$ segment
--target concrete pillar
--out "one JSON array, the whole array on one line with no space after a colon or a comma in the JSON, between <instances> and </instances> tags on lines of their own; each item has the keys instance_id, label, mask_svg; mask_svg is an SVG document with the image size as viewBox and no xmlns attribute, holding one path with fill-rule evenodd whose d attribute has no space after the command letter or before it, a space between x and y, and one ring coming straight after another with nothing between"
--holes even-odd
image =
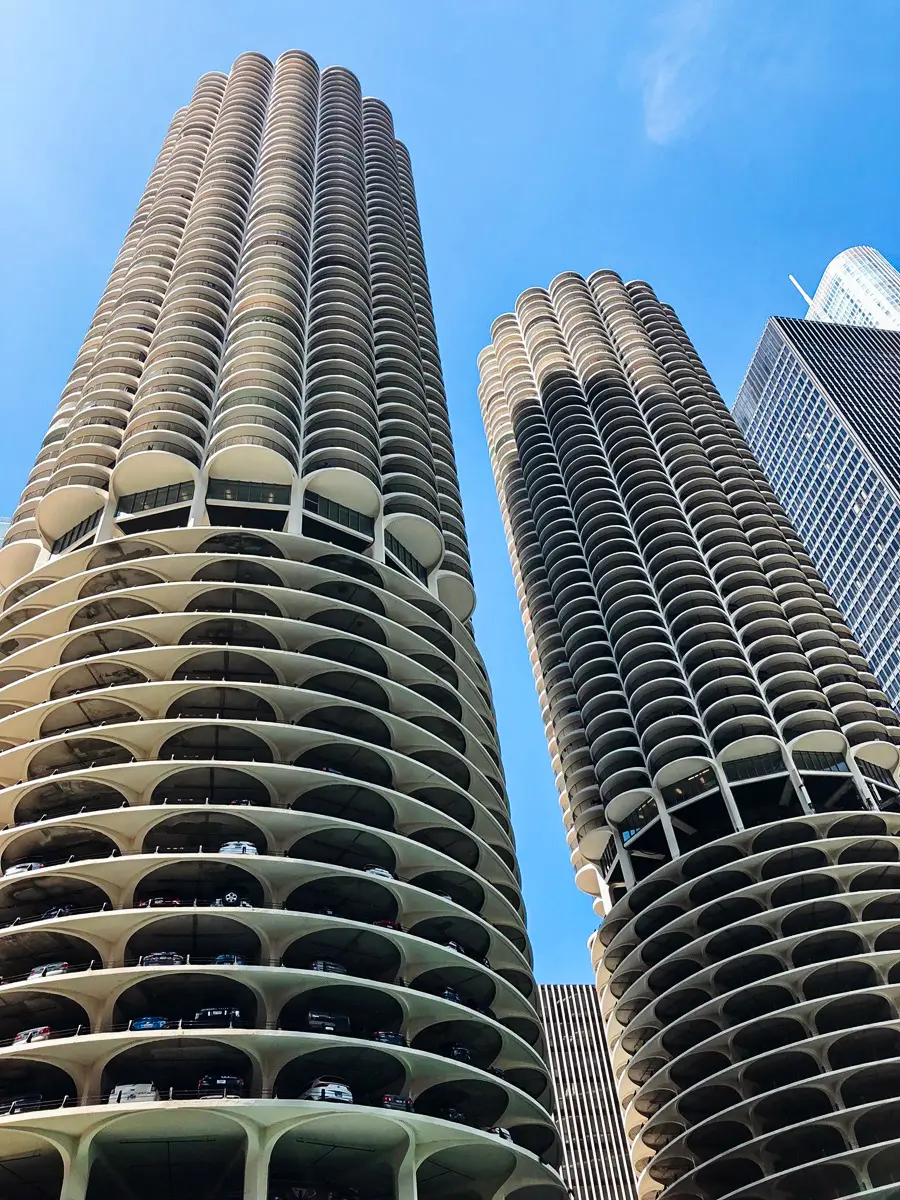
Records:
<instances>
[{"instance_id":1,"label":"concrete pillar","mask_svg":"<svg viewBox=\"0 0 900 1200\"><path fill-rule=\"evenodd\" d=\"M75 1143L71 1152L65 1156L64 1176L59 1200L85 1200L87 1194L92 1156L92 1138L84 1138Z\"/></svg>"},{"instance_id":2,"label":"concrete pillar","mask_svg":"<svg viewBox=\"0 0 900 1200\"><path fill-rule=\"evenodd\" d=\"M396 1200L417 1200L417 1166L415 1141L411 1136L410 1144L399 1165L396 1178Z\"/></svg>"},{"instance_id":3,"label":"concrete pillar","mask_svg":"<svg viewBox=\"0 0 900 1200\"><path fill-rule=\"evenodd\" d=\"M267 1136L250 1127L247 1131L247 1143L242 1200L267 1200L268 1192L268 1177L271 1154L278 1135Z\"/></svg>"},{"instance_id":4,"label":"concrete pillar","mask_svg":"<svg viewBox=\"0 0 900 1200\"><path fill-rule=\"evenodd\" d=\"M188 527L202 526L207 524L205 511L207 478L205 470L195 484L195 491L190 510L188 520Z\"/></svg>"}]
</instances>

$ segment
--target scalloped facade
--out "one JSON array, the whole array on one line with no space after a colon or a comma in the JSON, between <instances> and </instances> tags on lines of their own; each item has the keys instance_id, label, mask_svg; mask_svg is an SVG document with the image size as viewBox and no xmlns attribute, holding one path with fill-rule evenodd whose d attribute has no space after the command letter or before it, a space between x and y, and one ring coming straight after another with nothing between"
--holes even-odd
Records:
<instances>
[{"instance_id":1,"label":"scalloped facade","mask_svg":"<svg viewBox=\"0 0 900 1200\"><path fill-rule=\"evenodd\" d=\"M468 621L474 599L409 163L383 103L361 98L355 77L290 51L275 62L244 54L227 76L206 75L172 125L0 554L0 1194L6 1199L125 1200L564 1200L549 1078L489 684Z\"/></svg>"},{"instance_id":2,"label":"scalloped facade","mask_svg":"<svg viewBox=\"0 0 900 1200\"><path fill-rule=\"evenodd\" d=\"M604 919L590 946L640 1200L835 1200L860 1195L894 1196L900 1181L900 1078L896 1061L900 966L898 720L675 314L645 285L602 270L586 280L571 273L521 295L514 313L499 317L480 360L482 412L577 883Z\"/></svg>"},{"instance_id":3,"label":"scalloped facade","mask_svg":"<svg viewBox=\"0 0 900 1200\"><path fill-rule=\"evenodd\" d=\"M7 585L33 567L42 548L59 552L80 540L84 525L96 521L102 538L112 536L117 516L143 514L145 526L163 506L165 487L189 501L195 519L239 482L270 487L269 527L295 532L332 505L371 535L377 558L388 556L419 576L463 622L472 614L474 595L455 462L408 151L394 136L391 113L379 99L363 98L355 75L340 67L320 71L309 55L291 50L272 63L258 54L241 55L228 75L203 75L188 106L176 113L0 550L0 583Z\"/></svg>"}]
</instances>

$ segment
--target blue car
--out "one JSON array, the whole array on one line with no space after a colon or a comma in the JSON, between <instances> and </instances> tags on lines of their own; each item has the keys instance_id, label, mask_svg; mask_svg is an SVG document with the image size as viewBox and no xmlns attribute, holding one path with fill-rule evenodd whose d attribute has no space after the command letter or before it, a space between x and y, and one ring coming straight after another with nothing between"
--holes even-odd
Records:
<instances>
[{"instance_id":1,"label":"blue car","mask_svg":"<svg viewBox=\"0 0 900 1200\"><path fill-rule=\"evenodd\" d=\"M167 1019L156 1016L146 1016L131 1021L131 1030L136 1031L160 1030L168 1028L169 1023Z\"/></svg>"}]
</instances>

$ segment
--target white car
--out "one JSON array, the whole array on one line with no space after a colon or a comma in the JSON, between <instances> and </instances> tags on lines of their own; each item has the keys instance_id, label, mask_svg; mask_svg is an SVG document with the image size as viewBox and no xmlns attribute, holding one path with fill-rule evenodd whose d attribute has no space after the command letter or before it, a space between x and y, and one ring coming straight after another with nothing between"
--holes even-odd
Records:
<instances>
[{"instance_id":1,"label":"white car","mask_svg":"<svg viewBox=\"0 0 900 1200\"><path fill-rule=\"evenodd\" d=\"M301 1095L300 1099L306 1100L325 1101L343 1103L353 1103L352 1093L348 1086L341 1080L335 1077L322 1076L317 1078Z\"/></svg>"},{"instance_id":2,"label":"white car","mask_svg":"<svg viewBox=\"0 0 900 1200\"><path fill-rule=\"evenodd\" d=\"M44 863L39 861L28 861L18 863L6 868L3 872L4 876L11 876L23 874L38 870L44 868Z\"/></svg>"},{"instance_id":3,"label":"white car","mask_svg":"<svg viewBox=\"0 0 900 1200\"><path fill-rule=\"evenodd\" d=\"M499 1126L489 1127L487 1131L502 1140L507 1141L512 1141L513 1139L511 1133L507 1128Z\"/></svg>"},{"instance_id":4,"label":"white car","mask_svg":"<svg viewBox=\"0 0 900 1200\"><path fill-rule=\"evenodd\" d=\"M234 840L223 843L220 847L218 853L233 855L259 855L258 849L254 843L248 841L238 840Z\"/></svg>"},{"instance_id":5,"label":"white car","mask_svg":"<svg viewBox=\"0 0 900 1200\"><path fill-rule=\"evenodd\" d=\"M70 965L66 962L55 962L49 964L33 967L27 976L28 980L64 974L70 970Z\"/></svg>"},{"instance_id":6,"label":"white car","mask_svg":"<svg viewBox=\"0 0 900 1200\"><path fill-rule=\"evenodd\" d=\"M115 1104L149 1102L154 1102L160 1100L160 1094L154 1083L128 1083L115 1086L110 1092L107 1101L110 1105Z\"/></svg>"},{"instance_id":7,"label":"white car","mask_svg":"<svg viewBox=\"0 0 900 1200\"><path fill-rule=\"evenodd\" d=\"M364 868L365 873L376 877L391 880L396 879L396 876L389 870L376 865L369 865Z\"/></svg>"},{"instance_id":8,"label":"white car","mask_svg":"<svg viewBox=\"0 0 900 1200\"><path fill-rule=\"evenodd\" d=\"M52 1034L52 1029L48 1026L40 1026L23 1030L16 1034L13 1040L13 1045L18 1045L28 1043L41 1042L49 1039Z\"/></svg>"}]
</instances>

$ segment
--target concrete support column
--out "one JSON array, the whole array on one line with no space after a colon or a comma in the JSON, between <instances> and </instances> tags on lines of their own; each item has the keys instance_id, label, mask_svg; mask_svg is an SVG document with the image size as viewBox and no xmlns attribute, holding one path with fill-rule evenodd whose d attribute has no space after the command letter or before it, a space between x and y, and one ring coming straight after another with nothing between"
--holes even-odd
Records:
<instances>
[{"instance_id":1,"label":"concrete support column","mask_svg":"<svg viewBox=\"0 0 900 1200\"><path fill-rule=\"evenodd\" d=\"M298 481L293 486L290 506L286 523L285 531L291 534L302 535L302 526L304 497L306 489L302 481Z\"/></svg>"},{"instance_id":2,"label":"concrete support column","mask_svg":"<svg viewBox=\"0 0 900 1200\"><path fill-rule=\"evenodd\" d=\"M191 504L188 520L188 527L207 525L205 510L207 483L207 476L205 470L196 482L194 495Z\"/></svg>"},{"instance_id":3,"label":"concrete support column","mask_svg":"<svg viewBox=\"0 0 900 1200\"><path fill-rule=\"evenodd\" d=\"M660 823L664 833L669 851L673 860L678 858L681 854L672 820L660 793L655 793L654 797L660 817Z\"/></svg>"},{"instance_id":4,"label":"concrete support column","mask_svg":"<svg viewBox=\"0 0 900 1200\"><path fill-rule=\"evenodd\" d=\"M410 1144L397 1169L396 1182L396 1200L417 1200L417 1158L415 1141L411 1136Z\"/></svg>"},{"instance_id":5,"label":"concrete support column","mask_svg":"<svg viewBox=\"0 0 900 1200\"><path fill-rule=\"evenodd\" d=\"M242 1200L267 1200L269 1165L272 1151L278 1135L266 1136L254 1128L247 1128L247 1143Z\"/></svg>"},{"instance_id":6,"label":"concrete support column","mask_svg":"<svg viewBox=\"0 0 900 1200\"><path fill-rule=\"evenodd\" d=\"M70 1153L64 1157L64 1175L59 1200L86 1200L92 1156L92 1138L84 1138L74 1143Z\"/></svg>"}]
</instances>

